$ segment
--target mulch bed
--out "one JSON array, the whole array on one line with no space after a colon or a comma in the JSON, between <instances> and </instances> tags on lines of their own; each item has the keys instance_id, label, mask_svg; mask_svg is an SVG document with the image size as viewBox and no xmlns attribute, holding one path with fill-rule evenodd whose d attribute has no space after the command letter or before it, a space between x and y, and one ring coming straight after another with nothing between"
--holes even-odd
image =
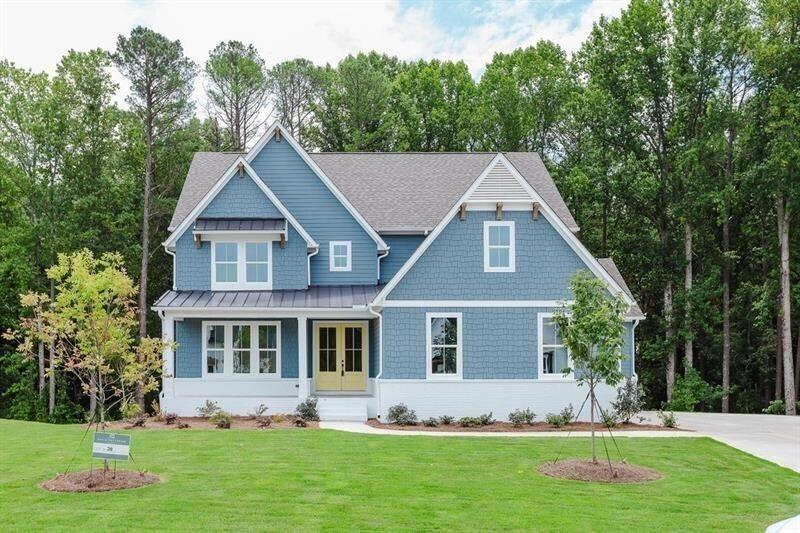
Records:
<instances>
[{"instance_id":1,"label":"mulch bed","mask_svg":"<svg viewBox=\"0 0 800 533\"><path fill-rule=\"evenodd\" d=\"M436 427L430 427L419 424L412 426L405 426L389 423L382 423L376 419L371 419L366 423L374 428L411 431L452 432L546 432L591 431L591 425L586 422L575 422L559 428L545 422L536 422L531 425L524 424L520 427L515 427L512 423L498 421L485 426L475 427L462 427L455 423L448 425L440 425ZM612 432L646 431L676 431L677 429L658 425L629 423L624 423L612 429ZM600 424L595 424L595 432L607 431L605 427Z\"/></svg>"},{"instance_id":2,"label":"mulch bed","mask_svg":"<svg viewBox=\"0 0 800 533\"><path fill-rule=\"evenodd\" d=\"M128 421L114 421L107 423L107 429L122 429L127 430L150 429L166 429L170 430L179 429L184 429L188 430L195 429L219 429L207 419L200 417L180 417L177 422L170 424L166 424L165 422L154 417L150 417L143 426L132 427ZM250 417L232 417L231 429L261 429L256 420ZM295 417L292 415L286 415L283 420L279 421L273 420L267 429L304 429L298 428L295 424ZM307 421L307 428L318 428L318 422L311 421ZM188 424L189 428L178 428L178 423Z\"/></svg>"},{"instance_id":3,"label":"mulch bed","mask_svg":"<svg viewBox=\"0 0 800 533\"><path fill-rule=\"evenodd\" d=\"M538 468L539 473L556 478L593 482L610 483L643 483L652 481L662 478L662 473L648 468L636 466L625 463L612 461L610 470L607 461L599 460L596 464L589 460L572 459L545 463Z\"/></svg>"},{"instance_id":4,"label":"mulch bed","mask_svg":"<svg viewBox=\"0 0 800 533\"><path fill-rule=\"evenodd\" d=\"M159 482L161 478L155 474L124 470L111 471L104 474L102 470L72 472L65 474L59 474L55 477L41 484L41 488L49 491L60 492L101 492L141 487Z\"/></svg>"}]
</instances>

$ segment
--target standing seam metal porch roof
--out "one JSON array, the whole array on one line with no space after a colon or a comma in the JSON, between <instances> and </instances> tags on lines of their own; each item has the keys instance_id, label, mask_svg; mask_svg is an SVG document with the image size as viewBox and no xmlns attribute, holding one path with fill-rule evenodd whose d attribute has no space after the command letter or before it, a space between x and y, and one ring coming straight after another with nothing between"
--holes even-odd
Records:
<instances>
[{"instance_id":1,"label":"standing seam metal porch roof","mask_svg":"<svg viewBox=\"0 0 800 533\"><path fill-rule=\"evenodd\" d=\"M383 285L347 285L343 286L313 286L307 289L299 290L249 291L179 291L171 290L164 293L154 304L153 308L218 308L222 309L237 308L325 308L348 309L369 304L383 287Z\"/></svg>"},{"instance_id":2,"label":"standing seam metal porch roof","mask_svg":"<svg viewBox=\"0 0 800 533\"><path fill-rule=\"evenodd\" d=\"M395 152L357 153L320 152L308 154L377 232L431 230L485 169L497 153L489 152L460 152L456 153L426 152L399 153ZM221 152L198 152L194 156L170 224L170 229L176 228L209 191L241 153ZM503 154L554 211L570 230L577 231L577 225L538 154L530 152L507 152Z\"/></svg>"}]
</instances>

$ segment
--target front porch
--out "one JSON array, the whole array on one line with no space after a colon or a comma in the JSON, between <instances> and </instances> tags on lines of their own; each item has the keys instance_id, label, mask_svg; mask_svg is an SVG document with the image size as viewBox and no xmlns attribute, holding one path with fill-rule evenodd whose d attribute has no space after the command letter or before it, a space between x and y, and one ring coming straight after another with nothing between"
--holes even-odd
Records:
<instances>
[{"instance_id":1,"label":"front porch","mask_svg":"<svg viewBox=\"0 0 800 533\"><path fill-rule=\"evenodd\" d=\"M184 416L196 416L197 408L209 401L216 402L221 408L235 415L247 415L262 403L269 408L269 413L293 413L298 403L310 397L318 397L318 410L322 420L364 420L377 414L375 382L379 364L379 319L365 307L333 308L272 308L159 306L155 305L161 318L164 340L177 343L176 349L164 351L164 373L161 400L162 410Z\"/></svg>"}]
</instances>

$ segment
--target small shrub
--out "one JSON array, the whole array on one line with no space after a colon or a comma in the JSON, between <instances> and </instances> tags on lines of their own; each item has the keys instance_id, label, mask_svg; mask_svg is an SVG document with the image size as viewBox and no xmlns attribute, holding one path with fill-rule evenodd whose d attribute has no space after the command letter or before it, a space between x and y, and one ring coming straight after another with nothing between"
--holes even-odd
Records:
<instances>
[{"instance_id":1,"label":"small shrub","mask_svg":"<svg viewBox=\"0 0 800 533\"><path fill-rule=\"evenodd\" d=\"M151 403L152 418L156 421L160 422L164 421L164 414L161 410L160 405L157 399L153 399Z\"/></svg>"},{"instance_id":2,"label":"small shrub","mask_svg":"<svg viewBox=\"0 0 800 533\"><path fill-rule=\"evenodd\" d=\"M447 415L441 415L443 416L439 417L439 422L443 425L451 425L455 420L453 416Z\"/></svg>"},{"instance_id":3,"label":"small shrub","mask_svg":"<svg viewBox=\"0 0 800 533\"><path fill-rule=\"evenodd\" d=\"M271 420L272 422L277 423L275 424L281 423L287 420L287 416L283 414L274 414L276 415L272 415ZM296 417L299 418L303 418L301 417Z\"/></svg>"},{"instance_id":4,"label":"small shrub","mask_svg":"<svg viewBox=\"0 0 800 533\"><path fill-rule=\"evenodd\" d=\"M470 417L461 417L457 422L459 426L464 427L479 427L483 425L480 419L476 417Z\"/></svg>"},{"instance_id":5,"label":"small shrub","mask_svg":"<svg viewBox=\"0 0 800 533\"><path fill-rule=\"evenodd\" d=\"M439 421L434 417L429 417L431 418L424 419L422 422L423 425L427 427L438 427L439 423Z\"/></svg>"},{"instance_id":6,"label":"small shrub","mask_svg":"<svg viewBox=\"0 0 800 533\"><path fill-rule=\"evenodd\" d=\"M176 426L177 429L186 429L190 428L190 425L187 423L183 422L179 422Z\"/></svg>"},{"instance_id":7,"label":"small shrub","mask_svg":"<svg viewBox=\"0 0 800 533\"><path fill-rule=\"evenodd\" d=\"M120 408L120 413L122 417L125 421L131 422L137 417L141 414L141 409L137 402L124 402Z\"/></svg>"},{"instance_id":8,"label":"small shrub","mask_svg":"<svg viewBox=\"0 0 800 533\"><path fill-rule=\"evenodd\" d=\"M317 408L317 398L308 398L296 406L296 413L299 418L309 421L319 421L319 416Z\"/></svg>"},{"instance_id":9,"label":"small shrub","mask_svg":"<svg viewBox=\"0 0 800 533\"><path fill-rule=\"evenodd\" d=\"M604 426L609 429L612 429L618 425L619 423L618 415L612 409L607 411L601 411L601 421Z\"/></svg>"},{"instance_id":10,"label":"small shrub","mask_svg":"<svg viewBox=\"0 0 800 533\"><path fill-rule=\"evenodd\" d=\"M521 427L523 424L532 425L536 416L529 407L523 410L517 409L512 412L508 415L509 420L514 427Z\"/></svg>"},{"instance_id":11,"label":"small shrub","mask_svg":"<svg viewBox=\"0 0 800 533\"><path fill-rule=\"evenodd\" d=\"M256 426L260 428L266 428L270 426L272 421L270 416L266 415L268 408L265 404L261 404L252 411L249 415L250 418L255 421Z\"/></svg>"},{"instance_id":12,"label":"small shrub","mask_svg":"<svg viewBox=\"0 0 800 533\"><path fill-rule=\"evenodd\" d=\"M485 426L490 425L494 422L492 411L487 414L483 414L478 416L477 419L479 422L481 426Z\"/></svg>"},{"instance_id":13,"label":"small shrub","mask_svg":"<svg viewBox=\"0 0 800 533\"><path fill-rule=\"evenodd\" d=\"M678 426L677 420L676 416L674 412L669 412L659 411L658 416L662 423L663 427L673 428L677 428Z\"/></svg>"},{"instance_id":14,"label":"small shrub","mask_svg":"<svg viewBox=\"0 0 800 533\"><path fill-rule=\"evenodd\" d=\"M268 407L264 404L260 404L248 415L251 419L255 419L266 416L266 412L268 411Z\"/></svg>"},{"instance_id":15,"label":"small shrub","mask_svg":"<svg viewBox=\"0 0 800 533\"><path fill-rule=\"evenodd\" d=\"M783 400L772 400L768 406L761 411L765 414L779 415L783 415L786 413L786 409L785 404Z\"/></svg>"},{"instance_id":16,"label":"small shrub","mask_svg":"<svg viewBox=\"0 0 800 533\"><path fill-rule=\"evenodd\" d=\"M294 421L295 426L303 428L307 427L307 421L302 418L296 418Z\"/></svg>"},{"instance_id":17,"label":"small shrub","mask_svg":"<svg viewBox=\"0 0 800 533\"><path fill-rule=\"evenodd\" d=\"M644 392L641 384L629 377L625 381L622 386L617 389L617 400L610 403L621 422L628 423L637 415L641 412L644 406Z\"/></svg>"},{"instance_id":18,"label":"small shrub","mask_svg":"<svg viewBox=\"0 0 800 533\"><path fill-rule=\"evenodd\" d=\"M571 403L561 411L560 415L563 420L565 425L574 422L574 408Z\"/></svg>"},{"instance_id":19,"label":"small shrub","mask_svg":"<svg viewBox=\"0 0 800 533\"><path fill-rule=\"evenodd\" d=\"M213 424L220 429L230 429L232 421L232 415L224 410L219 410L209 417L209 421Z\"/></svg>"},{"instance_id":20,"label":"small shrub","mask_svg":"<svg viewBox=\"0 0 800 533\"><path fill-rule=\"evenodd\" d=\"M548 413L545 418L547 423L557 428L561 428L567 423L562 414Z\"/></svg>"},{"instance_id":21,"label":"small shrub","mask_svg":"<svg viewBox=\"0 0 800 533\"><path fill-rule=\"evenodd\" d=\"M144 427L149 418L147 413L142 412L144 413L140 413L133 418L128 420L130 427Z\"/></svg>"},{"instance_id":22,"label":"small shrub","mask_svg":"<svg viewBox=\"0 0 800 533\"><path fill-rule=\"evenodd\" d=\"M391 423L395 423L402 426L415 425L417 424L417 416L414 410L408 408L405 404L401 403L390 407L388 411L388 421Z\"/></svg>"},{"instance_id":23,"label":"small shrub","mask_svg":"<svg viewBox=\"0 0 800 533\"><path fill-rule=\"evenodd\" d=\"M177 422L179 419L178 415L175 413L164 413L163 416L163 420L167 425L171 425Z\"/></svg>"},{"instance_id":24,"label":"small shrub","mask_svg":"<svg viewBox=\"0 0 800 533\"><path fill-rule=\"evenodd\" d=\"M196 409L200 417L205 418L210 418L215 414L221 411L221 409L216 402L206 400L204 405Z\"/></svg>"}]
</instances>

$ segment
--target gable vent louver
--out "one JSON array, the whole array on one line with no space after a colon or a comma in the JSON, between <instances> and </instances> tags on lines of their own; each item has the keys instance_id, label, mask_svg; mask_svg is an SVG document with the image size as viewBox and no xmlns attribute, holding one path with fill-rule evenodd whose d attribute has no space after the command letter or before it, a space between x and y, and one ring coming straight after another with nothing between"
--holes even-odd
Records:
<instances>
[{"instance_id":1,"label":"gable vent louver","mask_svg":"<svg viewBox=\"0 0 800 533\"><path fill-rule=\"evenodd\" d=\"M499 161L495 165L488 173L469 198L470 201L483 201L520 200L527 201L531 199L528 193L512 174L503 162Z\"/></svg>"}]
</instances>

